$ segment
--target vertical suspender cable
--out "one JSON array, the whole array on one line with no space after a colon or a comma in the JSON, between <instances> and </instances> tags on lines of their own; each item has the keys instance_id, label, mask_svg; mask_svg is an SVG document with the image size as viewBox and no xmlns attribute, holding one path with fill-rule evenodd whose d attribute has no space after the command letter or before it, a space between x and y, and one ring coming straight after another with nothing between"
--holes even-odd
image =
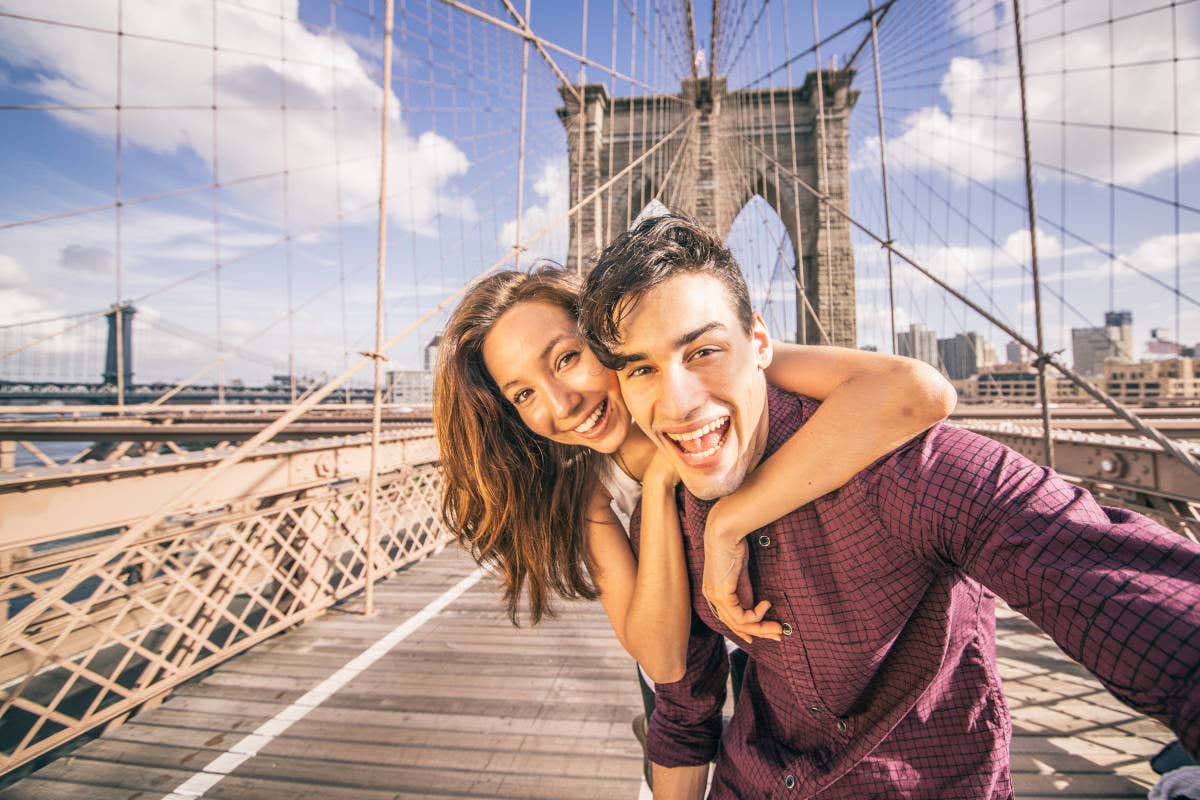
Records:
<instances>
[{"instance_id":1,"label":"vertical suspender cable","mask_svg":"<svg viewBox=\"0 0 1200 800\"><path fill-rule=\"evenodd\" d=\"M816 82L818 107L817 112L819 144L818 186L826 203L833 202L830 192L827 150L827 133L825 121L824 82L824 68L821 58L819 24L817 0L811 0L814 45L813 49L817 67ZM818 289L818 302L823 292L831 297L832 287L832 277L831 252L832 247L831 214L818 202L818 219L824 216L825 246L825 253L821 252L819 234L817 251L818 265L824 267L822 284ZM821 308L826 317L826 325L832 329L832 321L829 317L832 309Z\"/></svg>"},{"instance_id":2,"label":"vertical suspender cable","mask_svg":"<svg viewBox=\"0 0 1200 800\"><path fill-rule=\"evenodd\" d=\"M582 0L581 55L579 74L580 96L576 125L577 124L576 154L577 158L576 173L576 195L570 200L573 206L584 196L583 171L587 124L586 64L588 28L588 0ZM583 239L582 220L582 213L572 221L576 232L575 241L575 261L577 274L583 276Z\"/></svg>"},{"instance_id":3,"label":"vertical suspender cable","mask_svg":"<svg viewBox=\"0 0 1200 800\"><path fill-rule=\"evenodd\" d=\"M717 42L719 30L719 15L720 7L719 0L713 0L712 7L711 46L711 50L709 54L709 88L710 94L714 89L713 84L715 79L717 55Z\"/></svg>"},{"instance_id":4,"label":"vertical suspender cable","mask_svg":"<svg viewBox=\"0 0 1200 800\"><path fill-rule=\"evenodd\" d=\"M380 160L375 325L375 335L373 356L374 388L373 394L370 463L368 486L367 532L364 550L364 615L374 614L373 597L375 541L377 532L376 497L378 489L377 463L381 423L381 393L386 254L387 210L387 186L389 103L391 88L394 12L394 0L386 0L383 53L383 78L380 132Z\"/></svg>"},{"instance_id":5,"label":"vertical suspender cable","mask_svg":"<svg viewBox=\"0 0 1200 800\"><path fill-rule=\"evenodd\" d=\"M528 68L530 41L528 34L523 40L522 51L521 100L519 130L519 144L517 174L516 217L515 222L514 263L516 268L520 269L520 256L522 251L521 240L521 231L525 161L526 115L527 108ZM526 0L525 7L525 26L530 25L530 10L531 0Z\"/></svg>"},{"instance_id":6,"label":"vertical suspender cable","mask_svg":"<svg viewBox=\"0 0 1200 800\"><path fill-rule=\"evenodd\" d=\"M802 223L800 215L800 198L799 189L793 177L791 181L796 235L795 272L797 296L797 343L807 344L808 306ZM788 87L789 128L790 146L790 164L793 175L798 174L795 103L795 89L791 72L792 58L786 61L786 80ZM788 10L785 4L783 16L784 51L790 53L790 27L788 21Z\"/></svg>"},{"instance_id":7,"label":"vertical suspender cable","mask_svg":"<svg viewBox=\"0 0 1200 800\"><path fill-rule=\"evenodd\" d=\"M877 30L877 20L874 0L868 0L869 5L876 105L878 129L885 232L888 241L892 240L889 190L886 161L886 153L882 93ZM895 313L893 251L887 249L888 288L892 353L897 354L897 339Z\"/></svg>"},{"instance_id":8,"label":"vertical suspender cable","mask_svg":"<svg viewBox=\"0 0 1200 800\"><path fill-rule=\"evenodd\" d=\"M223 330L222 295L222 267L221 263L219 211L220 205L219 136L218 104L218 64L219 50L217 40L217 23L218 7L217 0L213 0L211 9L212 17L212 102L211 115L213 182L212 206L215 299L215 316L217 355L221 360L218 365L217 386L217 404L224 404L225 396L225 372Z\"/></svg>"},{"instance_id":9,"label":"vertical suspender cable","mask_svg":"<svg viewBox=\"0 0 1200 800\"><path fill-rule=\"evenodd\" d=\"M126 389L125 382L125 354L124 343L125 307L122 299L123 285L122 219L123 215L122 178L123 160L122 88L123 84L123 3L118 0L117 12L116 63L117 78L116 87L115 182L115 265L116 301L114 317L116 386L118 409L124 410Z\"/></svg>"},{"instance_id":10,"label":"vertical suspender cable","mask_svg":"<svg viewBox=\"0 0 1200 800\"><path fill-rule=\"evenodd\" d=\"M1029 226L1030 250L1035 318L1039 396L1042 410L1043 438L1046 466L1054 468L1054 453L1046 381L1047 356L1045 351L1041 299L1039 266L1036 235L1036 212L1032 158L1027 105L1027 94L1023 42L1022 19L1019 0L1013 0L1014 21L1020 97L1026 191Z\"/></svg>"},{"instance_id":11,"label":"vertical suspender cable","mask_svg":"<svg viewBox=\"0 0 1200 800\"><path fill-rule=\"evenodd\" d=\"M697 54L694 17L692 5L692 0L683 0L686 10L686 19L687 31L690 48L688 55L691 69L691 73L693 80L699 77L697 72L696 59Z\"/></svg>"}]
</instances>

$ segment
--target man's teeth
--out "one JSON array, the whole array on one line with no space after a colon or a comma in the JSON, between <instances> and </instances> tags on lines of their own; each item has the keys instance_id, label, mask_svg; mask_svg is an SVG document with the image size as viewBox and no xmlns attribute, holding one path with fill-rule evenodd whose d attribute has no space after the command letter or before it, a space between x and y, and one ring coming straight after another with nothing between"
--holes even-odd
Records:
<instances>
[{"instance_id":1,"label":"man's teeth","mask_svg":"<svg viewBox=\"0 0 1200 800\"><path fill-rule=\"evenodd\" d=\"M591 430L601 418L606 407L607 399L600 404L586 420L573 430L577 433L584 434Z\"/></svg>"},{"instance_id":2,"label":"man's teeth","mask_svg":"<svg viewBox=\"0 0 1200 800\"><path fill-rule=\"evenodd\" d=\"M729 417L725 416L719 418L696 430L680 434L669 433L667 434L670 438L681 442L696 439L723 426L728 421ZM715 452L717 448L715 447L705 451L704 454L711 454Z\"/></svg>"}]
</instances>

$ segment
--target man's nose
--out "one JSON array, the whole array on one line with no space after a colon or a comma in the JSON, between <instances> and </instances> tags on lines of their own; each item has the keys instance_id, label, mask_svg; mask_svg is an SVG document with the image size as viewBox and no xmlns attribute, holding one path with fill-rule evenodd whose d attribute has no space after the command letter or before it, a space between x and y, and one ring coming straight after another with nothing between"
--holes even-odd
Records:
<instances>
[{"instance_id":1,"label":"man's nose","mask_svg":"<svg viewBox=\"0 0 1200 800\"><path fill-rule=\"evenodd\" d=\"M663 379L660 383L661 391L659 402L658 416L664 420L679 422L687 421L693 412L704 404L706 394L702 385L691 372L679 365L664 368Z\"/></svg>"}]
</instances>

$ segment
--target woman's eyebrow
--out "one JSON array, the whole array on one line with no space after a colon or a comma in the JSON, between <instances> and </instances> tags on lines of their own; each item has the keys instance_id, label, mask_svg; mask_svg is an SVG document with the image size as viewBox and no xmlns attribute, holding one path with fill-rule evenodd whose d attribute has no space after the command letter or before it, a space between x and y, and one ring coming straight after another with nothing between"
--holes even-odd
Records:
<instances>
[{"instance_id":1,"label":"woman's eyebrow","mask_svg":"<svg viewBox=\"0 0 1200 800\"><path fill-rule=\"evenodd\" d=\"M571 334L560 334L547 343L539 355L539 360L545 360L556 346L564 340L574 338ZM510 387L521 382L521 378L514 378L500 387L502 393L506 393Z\"/></svg>"}]
</instances>

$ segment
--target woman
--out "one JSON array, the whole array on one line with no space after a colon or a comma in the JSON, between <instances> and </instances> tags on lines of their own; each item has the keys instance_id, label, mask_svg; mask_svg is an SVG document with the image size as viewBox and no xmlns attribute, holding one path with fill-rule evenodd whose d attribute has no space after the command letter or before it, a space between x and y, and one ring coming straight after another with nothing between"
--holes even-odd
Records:
<instances>
[{"instance_id":1,"label":"woman","mask_svg":"<svg viewBox=\"0 0 1200 800\"><path fill-rule=\"evenodd\" d=\"M654 681L677 681L683 672L691 610L687 576L675 502L676 475L626 411L615 373L603 367L587 347L576 323L577 278L561 270L544 268L531 273L501 272L475 286L452 315L442 339L435 388L435 422L444 472L443 519L478 561L498 567L511 620L517 625L520 596L525 591L533 624L550 611L550 597L600 599L619 641ZM715 504L707 523L745 534L840 486L874 460L941 420L954 405L953 389L933 368L916 361L840 348L800 347L778 343L767 377L774 385L824 401L818 412L736 492ZM780 624L763 619L770 603L762 601L735 630L743 635L779 639ZM633 554L621 515L631 513L641 491L641 552Z\"/></svg>"}]
</instances>

